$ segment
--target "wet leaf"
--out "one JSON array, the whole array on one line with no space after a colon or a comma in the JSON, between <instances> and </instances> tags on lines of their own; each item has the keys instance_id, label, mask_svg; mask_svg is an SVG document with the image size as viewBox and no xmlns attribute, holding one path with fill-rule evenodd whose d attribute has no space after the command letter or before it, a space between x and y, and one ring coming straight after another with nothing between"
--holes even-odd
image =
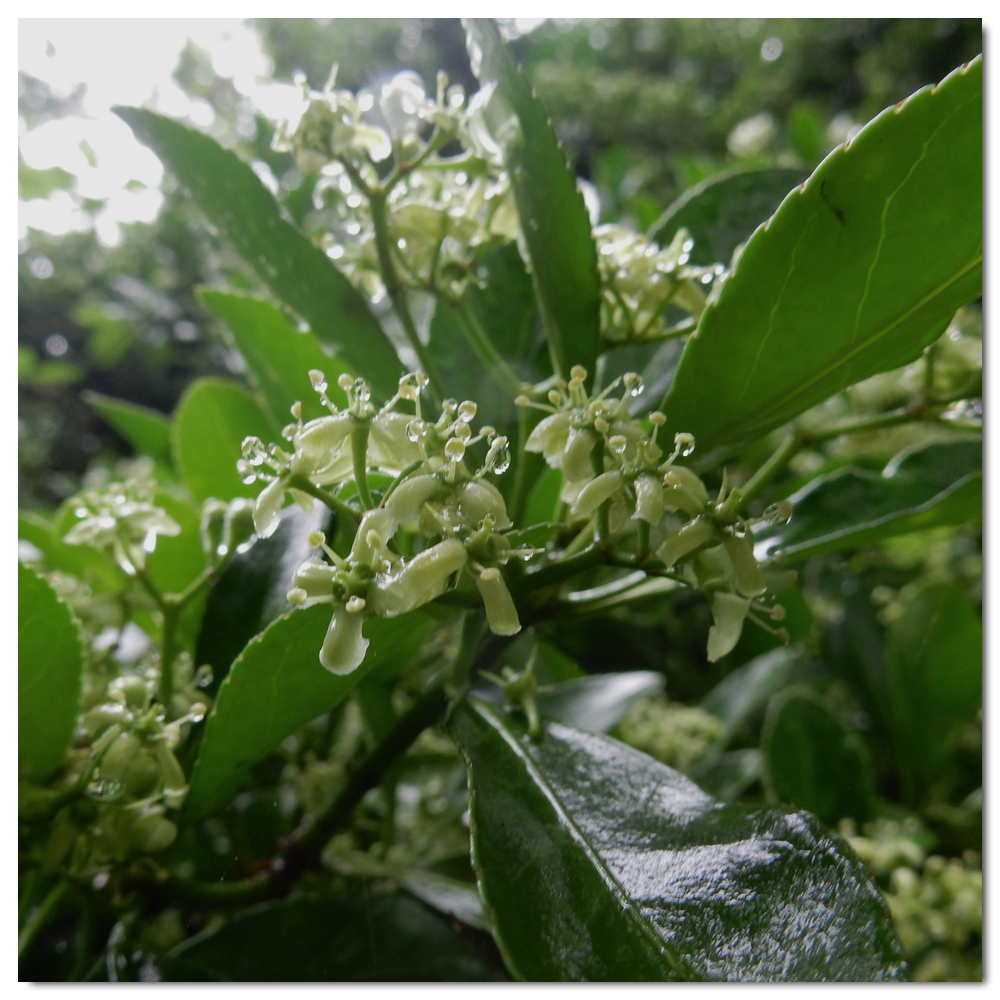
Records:
<instances>
[{"instance_id":1,"label":"wet leaf","mask_svg":"<svg viewBox=\"0 0 1000 1000\"><path fill-rule=\"evenodd\" d=\"M227 501L237 497L257 497L262 487L260 483L245 485L237 472L236 463L241 457L241 446L245 437L253 435L262 439L265 444L280 441L279 430L268 418L252 395L235 383L213 378L197 379L186 391L177 406L172 431L175 462L190 490L199 501L212 497Z\"/></svg>"},{"instance_id":2,"label":"wet leaf","mask_svg":"<svg viewBox=\"0 0 1000 1000\"><path fill-rule=\"evenodd\" d=\"M249 165L206 135L157 114L136 108L118 107L113 110L130 126L138 139L153 150L188 189L201 210L279 299L304 318L321 342L364 378L386 399L394 393L403 366L363 297L322 251L283 218L276 202Z\"/></svg>"},{"instance_id":3,"label":"wet leaf","mask_svg":"<svg viewBox=\"0 0 1000 1000\"><path fill-rule=\"evenodd\" d=\"M170 421L168 417L155 410L130 402L116 399L91 391L82 393L82 398L96 409L104 419L130 443L137 453L147 455L160 462L170 463Z\"/></svg>"},{"instance_id":4,"label":"wet leaf","mask_svg":"<svg viewBox=\"0 0 1000 1000\"><path fill-rule=\"evenodd\" d=\"M668 245L679 228L686 228L694 241L690 259L692 264L704 266L720 263L729 266L734 249L751 236L756 228L771 216L791 189L807 178L807 173L801 169L773 167L756 170L739 170L711 176L682 194L650 228L651 238L663 246Z\"/></svg>"},{"instance_id":5,"label":"wet leaf","mask_svg":"<svg viewBox=\"0 0 1000 1000\"><path fill-rule=\"evenodd\" d=\"M364 677L391 661L405 663L417 653L430 626L430 619L417 611L391 619L368 618L362 632L371 642L363 662L354 672L340 677L327 671L319 663L319 654L331 617L331 608L323 604L284 615L248 643L227 674L209 716L184 809L189 816L204 816L225 805L238 786L243 773L298 728L338 705Z\"/></svg>"},{"instance_id":6,"label":"wet leaf","mask_svg":"<svg viewBox=\"0 0 1000 1000\"><path fill-rule=\"evenodd\" d=\"M514 975L527 980L653 981L676 980L812 981L819 980L862 981L901 978L901 956L882 897L848 847L807 814L721 805L677 772L609 738L546 722L540 742L528 738L521 715L468 699L454 710L449 725L469 761L474 865L495 936Z\"/></svg>"},{"instance_id":7,"label":"wet leaf","mask_svg":"<svg viewBox=\"0 0 1000 1000\"><path fill-rule=\"evenodd\" d=\"M753 234L718 297L703 313L697 331L688 341L665 403L668 433L693 432L702 460L758 437L847 386L912 361L943 332L957 308L980 296L982 263L982 63L979 57L934 87L926 87L874 119L851 142L830 154L804 185L790 193L768 223Z\"/></svg>"},{"instance_id":8,"label":"wet leaf","mask_svg":"<svg viewBox=\"0 0 1000 1000\"><path fill-rule=\"evenodd\" d=\"M786 696L775 699L770 706L762 740L762 748L765 756L767 784L772 800L791 804L810 811L827 825L833 827L843 818L850 818L861 824L868 819L870 810L871 778L859 732L850 729L833 713L820 702L807 694L791 692Z\"/></svg>"},{"instance_id":9,"label":"wet leaf","mask_svg":"<svg viewBox=\"0 0 1000 1000\"><path fill-rule=\"evenodd\" d=\"M568 378L570 366L581 364L593 375L600 344L597 256L586 207L544 109L523 73L517 67L492 19L467 19L465 23L470 61L483 89L494 87L484 112L486 123L499 145L510 176L540 311L548 336L548 344L554 371Z\"/></svg>"},{"instance_id":10,"label":"wet leaf","mask_svg":"<svg viewBox=\"0 0 1000 1000\"><path fill-rule=\"evenodd\" d=\"M507 978L491 941L483 934L467 929L459 930L444 916L404 894L364 894L351 898L324 899L303 897L251 907L215 931L193 937L167 955L158 965L165 981L234 982L467 982L502 981Z\"/></svg>"},{"instance_id":11,"label":"wet leaf","mask_svg":"<svg viewBox=\"0 0 1000 1000\"><path fill-rule=\"evenodd\" d=\"M851 466L816 478L788 499L793 502L793 516L787 525L758 532L755 550L759 559L784 551L783 562L798 562L813 555L866 545L885 538L942 525L963 523L982 516L982 447L979 441L939 442L905 452L893 459L881 475Z\"/></svg>"},{"instance_id":12,"label":"wet leaf","mask_svg":"<svg viewBox=\"0 0 1000 1000\"><path fill-rule=\"evenodd\" d=\"M63 763L72 738L79 702L83 654L77 628L70 611L47 581L19 562L18 567L18 755L21 776L41 781L50 777Z\"/></svg>"}]
</instances>

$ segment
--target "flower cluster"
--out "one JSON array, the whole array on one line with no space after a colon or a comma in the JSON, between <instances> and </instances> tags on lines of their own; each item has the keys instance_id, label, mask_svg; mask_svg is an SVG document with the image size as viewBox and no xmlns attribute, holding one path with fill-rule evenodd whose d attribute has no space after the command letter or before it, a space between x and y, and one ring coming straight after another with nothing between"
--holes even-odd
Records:
<instances>
[{"instance_id":1,"label":"flower cluster","mask_svg":"<svg viewBox=\"0 0 1000 1000\"><path fill-rule=\"evenodd\" d=\"M136 481L112 483L101 489L85 491L73 498L74 514L80 519L63 538L69 544L87 544L99 549L109 551L124 570L131 575L143 567L146 554L154 551L157 535L175 536L180 533L180 526L161 508L151 503L155 490L155 483L142 484Z\"/></svg>"},{"instance_id":2,"label":"flower cluster","mask_svg":"<svg viewBox=\"0 0 1000 1000\"><path fill-rule=\"evenodd\" d=\"M522 550L513 549L501 532L511 526L502 496L485 474L504 472L511 461L506 438L485 426L475 436L470 426L477 409L475 402L446 400L436 421L422 419L419 392L424 376L415 373L401 378L397 394L377 412L365 383L343 375L338 383L348 396L348 407L340 411L327 397L325 376L314 370L312 380L331 415L302 424L299 403L292 408L298 422L284 429L295 450L290 454L276 445L266 449L258 439L247 438L238 468L247 483L260 478L268 483L256 501L253 514L258 534L266 536L275 529L286 492L308 509L325 486L343 490L352 481L363 511L339 501L342 512L359 520L349 555L339 556L317 530L310 540L324 554L308 559L297 570L288 599L297 606L330 603L335 611L320 656L323 666L335 673L348 673L362 663L369 641L362 636L363 619L371 615L391 617L413 609L441 595L454 575L473 583L482 597L491 629L505 636L519 631L519 618L499 567ZM484 439L488 444L484 464L473 473L466 464L467 450ZM369 491L368 470L396 475L384 492ZM413 555L403 557L393 537L406 526L417 539L407 539ZM414 414L397 412L400 402L413 402Z\"/></svg>"},{"instance_id":3,"label":"flower cluster","mask_svg":"<svg viewBox=\"0 0 1000 1000\"><path fill-rule=\"evenodd\" d=\"M608 341L646 340L687 331L705 308L706 300L703 288L709 285L720 271L717 267L704 268L688 264L694 243L685 229L679 229L670 245L661 249L657 244L631 232L622 226L609 224L597 227L593 233L597 244L601 290L602 334ZM669 330L665 326L664 312L670 303L691 314L692 319Z\"/></svg>"},{"instance_id":4,"label":"flower cluster","mask_svg":"<svg viewBox=\"0 0 1000 1000\"><path fill-rule=\"evenodd\" d=\"M529 436L525 449L542 454L549 466L561 470L563 481L561 499L570 505L570 515L589 516L606 504L609 529L614 535L631 523L648 538L647 547L667 571L679 572L686 582L701 589L710 599L714 622L708 638L708 657L711 662L731 651L737 643L746 617L769 629L753 612L762 610L776 619L785 614L779 605L767 609L754 600L764 595L767 586L754 555L751 525L727 510L725 482L713 503L700 477L676 460L694 453L695 441L689 433L675 434L673 452L665 459L656 438L667 417L656 410L649 415L650 432L629 414L626 401L643 390L640 377L630 372L592 399L585 388L586 370L575 365L568 383L557 379L549 393L549 405L532 402L526 395L515 402L548 412ZM787 520L791 512L786 503L765 512L768 521ZM620 399L610 395L621 384L624 390Z\"/></svg>"}]
</instances>

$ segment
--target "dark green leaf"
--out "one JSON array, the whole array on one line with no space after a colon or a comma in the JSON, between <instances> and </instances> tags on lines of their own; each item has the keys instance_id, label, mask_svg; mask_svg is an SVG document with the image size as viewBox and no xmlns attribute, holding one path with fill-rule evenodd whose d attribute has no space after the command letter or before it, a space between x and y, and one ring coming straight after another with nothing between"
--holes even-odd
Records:
<instances>
[{"instance_id":1,"label":"dark green leaf","mask_svg":"<svg viewBox=\"0 0 1000 1000\"><path fill-rule=\"evenodd\" d=\"M92 391L82 393L82 398L91 405L132 445L136 452L147 455L158 461L170 463L170 421L168 417L150 408L122 400L114 399Z\"/></svg>"},{"instance_id":2,"label":"dark green leaf","mask_svg":"<svg viewBox=\"0 0 1000 1000\"><path fill-rule=\"evenodd\" d=\"M340 359L325 355L311 331L301 332L289 323L279 309L267 302L252 297L203 288L198 290L197 297L204 306L224 321L232 332L239 350L266 403L272 422L281 427L291 420L289 411L294 402L301 401L303 419L308 420L329 414L312 385L308 373L312 369L322 370L327 376L329 397L339 406L346 405L346 397L337 385L337 376L348 371Z\"/></svg>"},{"instance_id":3,"label":"dark green leaf","mask_svg":"<svg viewBox=\"0 0 1000 1000\"><path fill-rule=\"evenodd\" d=\"M645 981L684 980L808 981L823 980L860 981L901 978L902 962L885 903L851 850L808 815L717 804L681 774L609 738L546 722L539 743L527 737L521 715L469 700L456 707L449 724L469 760L474 860L486 909L505 960L519 978L537 980Z\"/></svg>"},{"instance_id":4,"label":"dark green leaf","mask_svg":"<svg viewBox=\"0 0 1000 1000\"><path fill-rule=\"evenodd\" d=\"M799 561L813 555L869 544L881 539L946 524L957 524L982 516L982 446L978 440L936 443L902 453L890 462L881 475L857 468L844 468L814 479L790 498L794 506L792 520L784 526L759 532L757 553L760 558L782 549L787 561Z\"/></svg>"},{"instance_id":5,"label":"dark green leaf","mask_svg":"<svg viewBox=\"0 0 1000 1000\"><path fill-rule=\"evenodd\" d=\"M805 184L791 192L769 222L753 234L715 302L704 311L696 333L689 339L665 403L668 438L680 430L694 434L702 457L764 434L848 385L912 361L943 332L956 309L981 293L982 247L982 62L978 59L878 116L848 144L830 153Z\"/></svg>"},{"instance_id":6,"label":"dark green leaf","mask_svg":"<svg viewBox=\"0 0 1000 1000\"><path fill-rule=\"evenodd\" d=\"M712 176L682 194L650 229L651 238L662 245L667 245L679 228L686 228L694 241L690 259L693 264L704 266L720 263L729 266L734 249L748 239L757 227L771 216L791 189L807 178L807 172L792 168L766 168L757 170L738 170Z\"/></svg>"},{"instance_id":7,"label":"dark green leaf","mask_svg":"<svg viewBox=\"0 0 1000 1000\"><path fill-rule=\"evenodd\" d=\"M332 538L334 533L327 510L318 504L308 514L294 504L282 511L280 523L274 534L264 539L256 538L244 552L238 551L229 558L217 582L210 591L196 650L196 663L212 665L214 678L208 690L213 694L226 675L230 665L253 637L288 608L286 597L296 568L316 550L308 544L308 533L315 529L325 530Z\"/></svg>"},{"instance_id":8,"label":"dark green leaf","mask_svg":"<svg viewBox=\"0 0 1000 1000\"><path fill-rule=\"evenodd\" d=\"M227 674L208 720L198 759L193 770L185 811L194 816L205 815L224 805L235 790L243 773L302 725L337 706L364 677L388 661L405 663L418 652L431 621L419 611L391 619L369 618L364 624L364 635L372 641L363 664L350 674L340 677L323 669L318 654L331 619L331 607L321 605L283 615L247 645Z\"/></svg>"},{"instance_id":9,"label":"dark green leaf","mask_svg":"<svg viewBox=\"0 0 1000 1000\"><path fill-rule=\"evenodd\" d=\"M793 692L774 700L769 710L762 741L766 764L767 784L773 800L792 804L808 810L830 827L849 817L862 824L869 818L871 780L859 734L848 729L839 718L818 701L808 695Z\"/></svg>"},{"instance_id":10,"label":"dark green leaf","mask_svg":"<svg viewBox=\"0 0 1000 1000\"><path fill-rule=\"evenodd\" d=\"M350 898L326 899L303 897L251 907L219 929L193 937L165 957L159 965L164 981L262 982L474 982L503 980L507 978L490 940L479 932L458 929L445 917L404 894L370 895L366 892Z\"/></svg>"},{"instance_id":11,"label":"dark green leaf","mask_svg":"<svg viewBox=\"0 0 1000 1000\"><path fill-rule=\"evenodd\" d=\"M567 378L571 365L582 364L593 375L600 344L597 256L586 207L541 103L534 95L527 80L515 64L494 21L487 19L466 19L467 43L472 66L483 88L495 87L485 108L486 125L500 141L513 188L539 306L548 336L548 343L554 371Z\"/></svg>"},{"instance_id":12,"label":"dark green leaf","mask_svg":"<svg viewBox=\"0 0 1000 1000\"><path fill-rule=\"evenodd\" d=\"M307 322L324 345L341 356L350 368L365 377L376 391L387 398L395 392L402 369L395 352L362 296L321 251L282 217L278 205L250 167L206 135L151 112L134 108L117 107L115 111L133 130L139 140L152 149L191 192L198 206L274 293Z\"/></svg>"},{"instance_id":13,"label":"dark green leaf","mask_svg":"<svg viewBox=\"0 0 1000 1000\"><path fill-rule=\"evenodd\" d=\"M898 761L908 785L908 798L918 795L941 773L951 756L956 728L972 722L982 697L982 624L968 597L953 583L931 583L907 600L899 617L893 619L887 628L886 656L891 694L891 706Z\"/></svg>"},{"instance_id":14,"label":"dark green leaf","mask_svg":"<svg viewBox=\"0 0 1000 1000\"><path fill-rule=\"evenodd\" d=\"M18 754L21 776L40 781L47 778L62 765L71 741L79 705L82 664L82 652L78 632L69 610L46 580L19 562L18 567Z\"/></svg>"},{"instance_id":15,"label":"dark green leaf","mask_svg":"<svg viewBox=\"0 0 1000 1000\"><path fill-rule=\"evenodd\" d=\"M628 672L591 675L553 685L549 690L540 692L537 698L539 711L543 716L581 730L592 732L606 732L616 724L639 699L657 694L664 688L664 675L650 671L632 671Z\"/></svg>"},{"instance_id":16,"label":"dark green leaf","mask_svg":"<svg viewBox=\"0 0 1000 1000\"><path fill-rule=\"evenodd\" d=\"M260 483L245 485L237 473L236 464L241 457L241 446L245 437L253 435L261 438L266 443L280 441L279 430L267 417L252 395L234 383L212 378L196 380L185 392L178 405L173 424L173 448L176 465L194 496L201 501L213 496L224 501L239 497L256 497L262 488Z\"/></svg>"}]
</instances>

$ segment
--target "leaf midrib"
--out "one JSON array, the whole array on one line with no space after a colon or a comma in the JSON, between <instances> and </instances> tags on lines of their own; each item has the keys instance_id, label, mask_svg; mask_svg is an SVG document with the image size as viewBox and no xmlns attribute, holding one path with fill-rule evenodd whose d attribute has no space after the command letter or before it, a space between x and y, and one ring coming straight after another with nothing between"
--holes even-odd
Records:
<instances>
[{"instance_id":1,"label":"leaf midrib","mask_svg":"<svg viewBox=\"0 0 1000 1000\"><path fill-rule=\"evenodd\" d=\"M635 903L572 818L555 791L541 773L535 764L501 723L487 710L476 704L470 698L469 705L496 731L522 764L553 809L560 823L580 846L589 860L627 915L628 919L639 928L640 932L652 945L657 953L664 955L675 973L687 981L695 981L678 956L674 947L660 935L645 917L638 911Z\"/></svg>"}]
</instances>

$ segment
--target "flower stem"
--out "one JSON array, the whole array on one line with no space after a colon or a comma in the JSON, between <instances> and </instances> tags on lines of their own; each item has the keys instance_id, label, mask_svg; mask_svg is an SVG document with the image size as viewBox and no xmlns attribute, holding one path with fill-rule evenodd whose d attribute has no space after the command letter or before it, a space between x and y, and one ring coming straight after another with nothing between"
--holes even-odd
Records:
<instances>
[{"instance_id":1,"label":"flower stem","mask_svg":"<svg viewBox=\"0 0 1000 1000\"><path fill-rule=\"evenodd\" d=\"M306 493L321 501L332 511L345 518L350 522L359 523L363 513L328 492L312 484L304 474L297 474L290 477L288 481L288 486Z\"/></svg>"},{"instance_id":2,"label":"flower stem","mask_svg":"<svg viewBox=\"0 0 1000 1000\"><path fill-rule=\"evenodd\" d=\"M524 384L495 348L472 309L462 299L456 300L439 296L453 311L459 321L459 325L466 339L495 382L512 400L524 391Z\"/></svg>"},{"instance_id":3,"label":"flower stem","mask_svg":"<svg viewBox=\"0 0 1000 1000\"><path fill-rule=\"evenodd\" d=\"M49 892L35 911L19 934L18 943L18 960L22 958L34 942L40 932L58 912L69 893L71 888L71 882L62 878Z\"/></svg>"},{"instance_id":4,"label":"flower stem","mask_svg":"<svg viewBox=\"0 0 1000 1000\"><path fill-rule=\"evenodd\" d=\"M369 490L366 467L367 459L367 445L369 433L369 424L367 420L355 420L351 436L351 443L354 475L357 491L363 506L367 510L372 509L375 505Z\"/></svg>"}]
</instances>

